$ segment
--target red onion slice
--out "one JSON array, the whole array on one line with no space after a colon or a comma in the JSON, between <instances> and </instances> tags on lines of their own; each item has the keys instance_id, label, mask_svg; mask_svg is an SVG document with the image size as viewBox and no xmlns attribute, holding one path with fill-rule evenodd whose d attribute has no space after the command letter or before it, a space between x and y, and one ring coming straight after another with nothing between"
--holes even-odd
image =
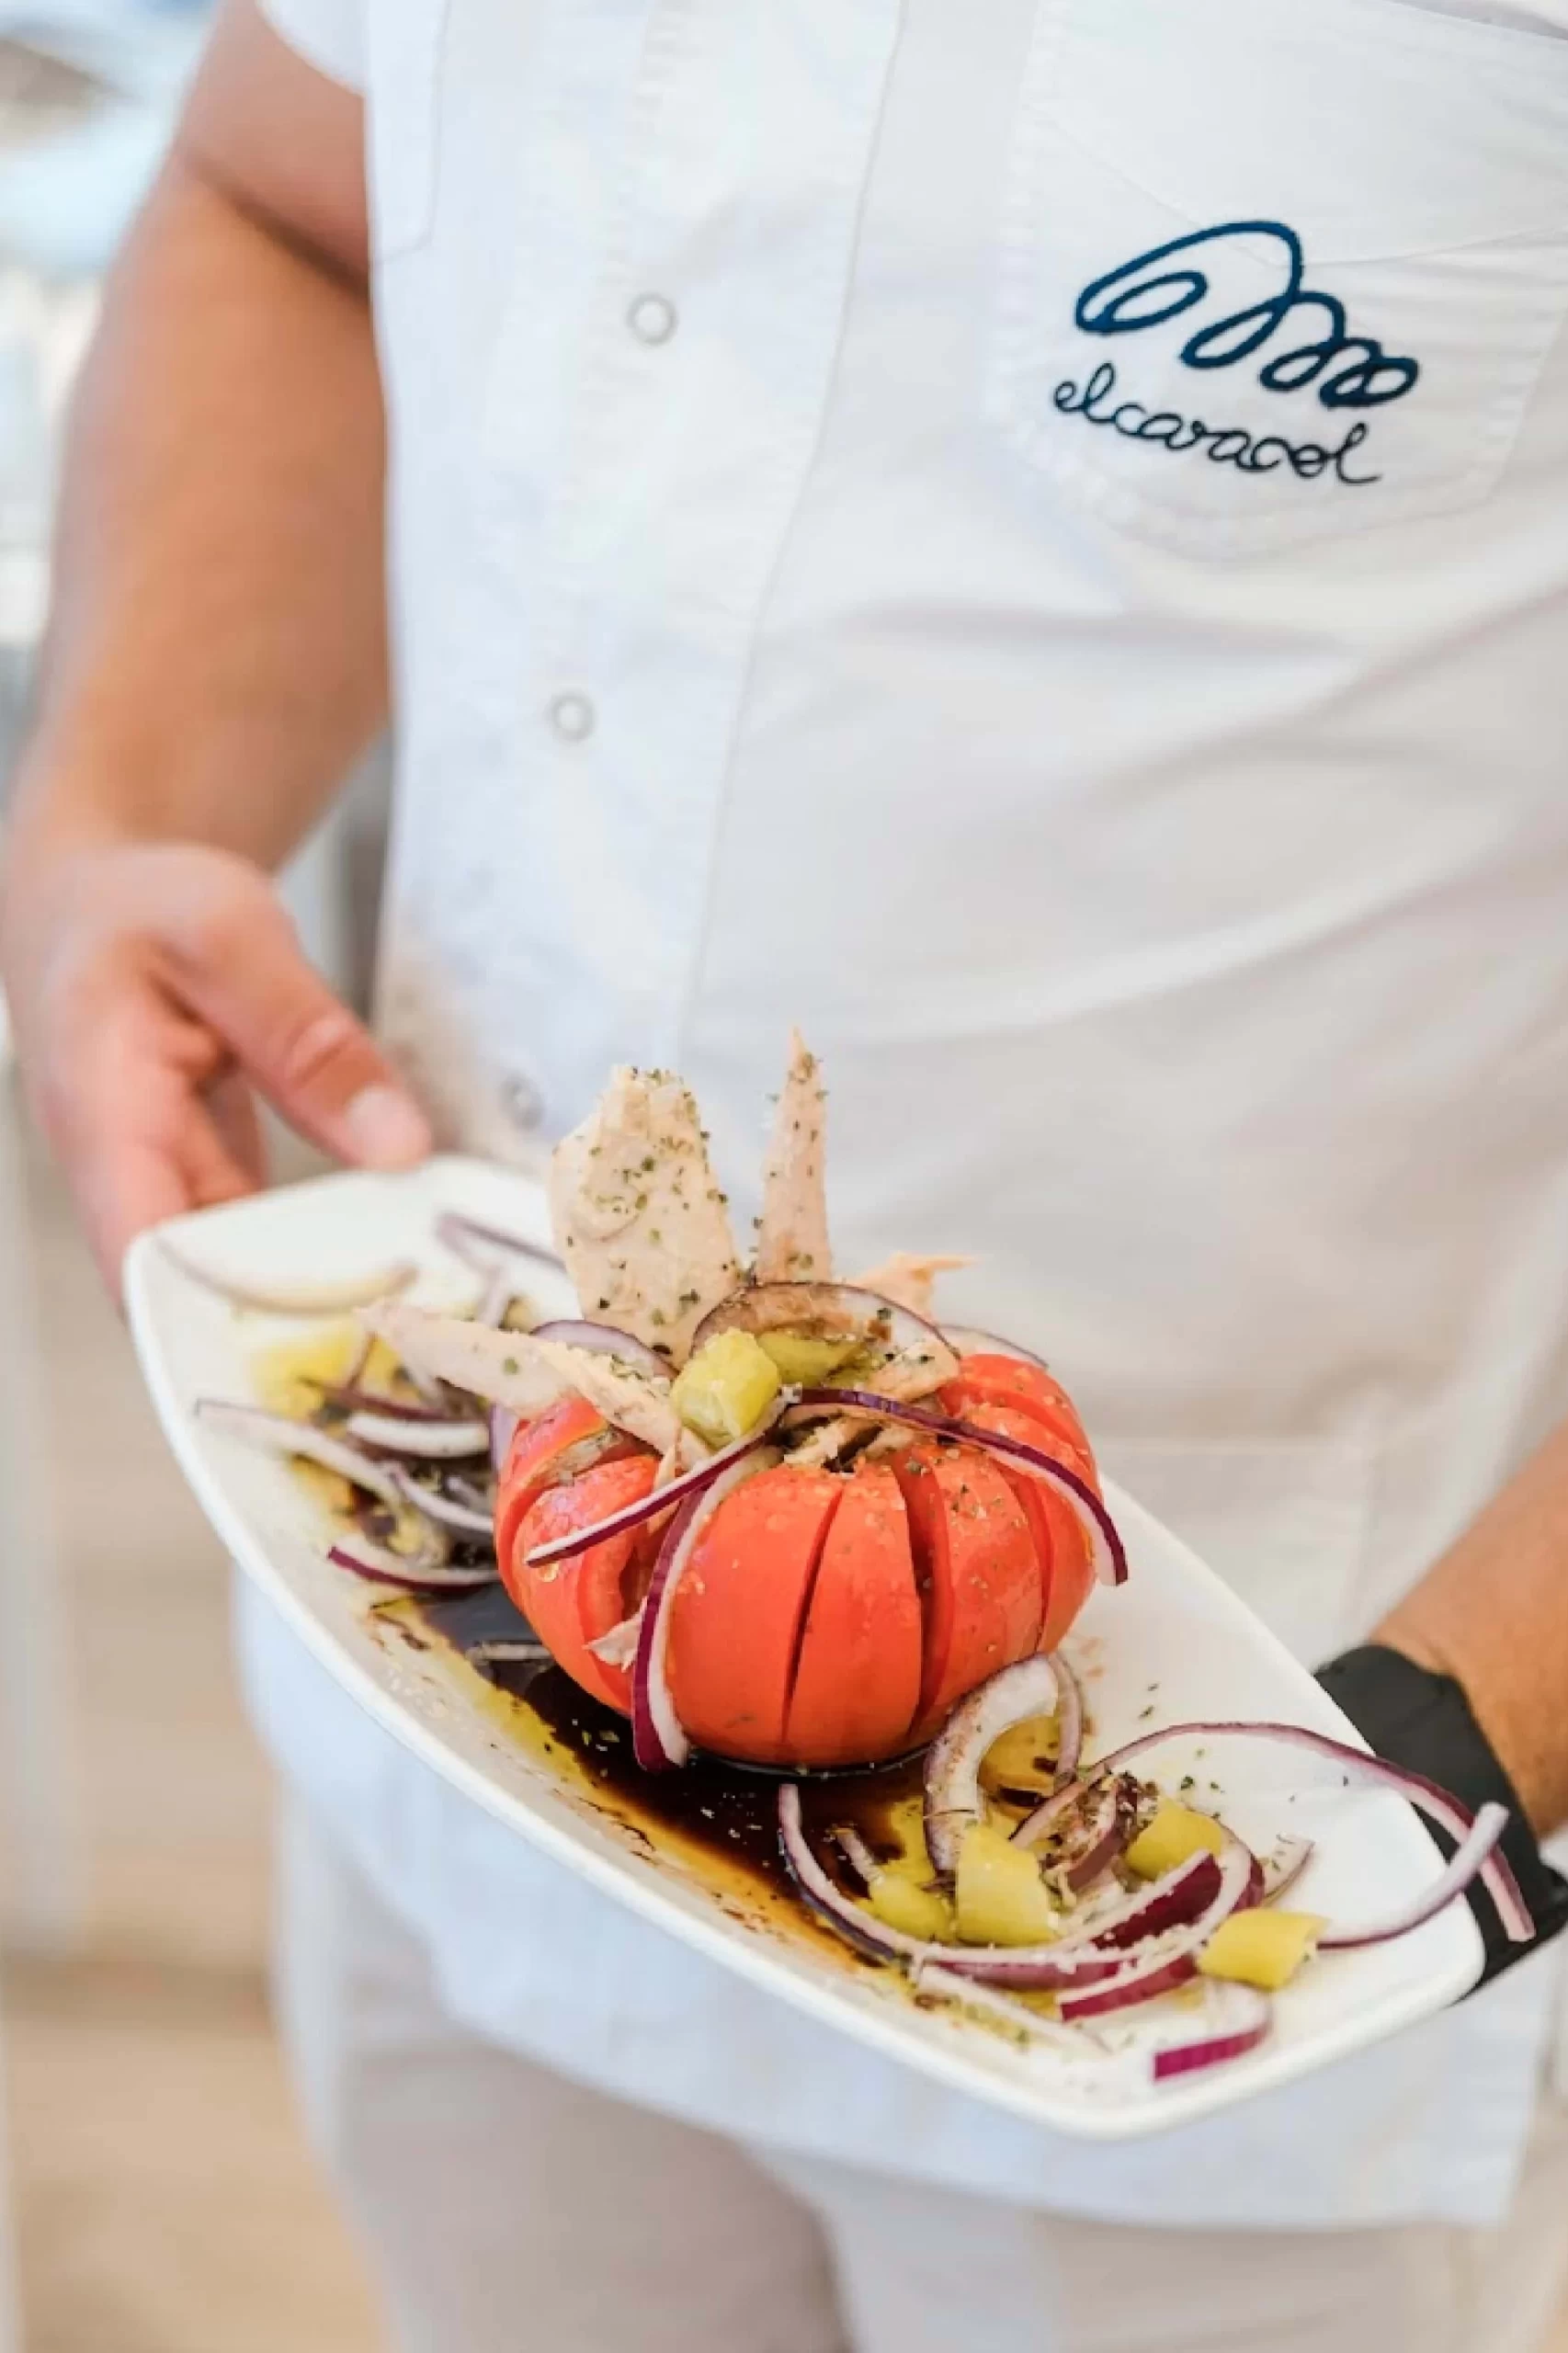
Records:
<instances>
[{"instance_id":1,"label":"red onion slice","mask_svg":"<svg viewBox=\"0 0 1568 2353\"><path fill-rule=\"evenodd\" d=\"M597 1354L612 1357L665 1382L671 1379L671 1363L635 1336L617 1327L585 1319L556 1319L535 1325L530 1336L536 1339L556 1341Z\"/></svg>"},{"instance_id":2,"label":"red onion slice","mask_svg":"<svg viewBox=\"0 0 1568 2353\"><path fill-rule=\"evenodd\" d=\"M479 1324L493 1327L503 1326L517 1293L512 1272L504 1267L497 1267L487 1277L474 1311L474 1320Z\"/></svg>"},{"instance_id":3,"label":"red onion slice","mask_svg":"<svg viewBox=\"0 0 1568 2353\"><path fill-rule=\"evenodd\" d=\"M402 1501L436 1524L457 1534L494 1540L494 1516L490 1512L475 1508L421 1484L407 1470L396 1465L392 1467L392 1477Z\"/></svg>"},{"instance_id":4,"label":"red onion slice","mask_svg":"<svg viewBox=\"0 0 1568 2353\"><path fill-rule=\"evenodd\" d=\"M1057 1852L1043 1866L1048 1871L1060 1874L1075 1893L1083 1893L1103 1877L1131 1841L1138 1824L1140 1790L1131 1777L1107 1777L1098 1780L1073 1781L1042 1802L1013 1831L1013 1842L1034 1849L1054 1843Z\"/></svg>"},{"instance_id":5,"label":"red onion slice","mask_svg":"<svg viewBox=\"0 0 1568 2353\"><path fill-rule=\"evenodd\" d=\"M1197 1960L1185 1934L1167 1949L1162 1945L1152 1951L1140 1953L1111 1976L1078 1989L1064 1989L1059 1996L1059 2014L1066 2024L1111 2015L1180 1989L1197 1975Z\"/></svg>"},{"instance_id":6,"label":"red onion slice","mask_svg":"<svg viewBox=\"0 0 1568 2353\"><path fill-rule=\"evenodd\" d=\"M1258 2047L1268 2034L1272 2020L1272 2006L1260 1989L1239 1984L1214 1982L1206 1988L1205 2022L1198 2033L1162 2045L1153 2054L1151 2070L1156 2083L1238 2059Z\"/></svg>"},{"instance_id":7,"label":"red onion slice","mask_svg":"<svg viewBox=\"0 0 1568 2353\"><path fill-rule=\"evenodd\" d=\"M1074 1893L1085 1893L1105 1877L1124 1852L1134 1833L1138 1817L1135 1806L1125 1802L1118 1784L1108 1784L1109 1801L1092 1813L1077 1840L1065 1846L1058 1860L1045 1862L1046 1872L1059 1871Z\"/></svg>"},{"instance_id":8,"label":"red onion slice","mask_svg":"<svg viewBox=\"0 0 1568 2353\"><path fill-rule=\"evenodd\" d=\"M576 1556L606 1540L642 1526L708 1489L734 1465L761 1447L792 1395L787 1392L775 1398L756 1429L712 1455L695 1467L597 1522L538 1547L528 1554L528 1565L538 1567Z\"/></svg>"},{"instance_id":9,"label":"red onion slice","mask_svg":"<svg viewBox=\"0 0 1568 2353\"><path fill-rule=\"evenodd\" d=\"M188 1256L182 1247L163 1236L160 1245L165 1256L184 1276L241 1308L282 1316L308 1316L347 1313L402 1292L415 1279L418 1270L414 1262L399 1261L358 1276L313 1282L275 1284L224 1273Z\"/></svg>"},{"instance_id":10,"label":"red onion slice","mask_svg":"<svg viewBox=\"0 0 1568 2353\"><path fill-rule=\"evenodd\" d=\"M483 1515L489 1520L494 1520L495 1499L494 1486L485 1484L475 1479L454 1472L445 1476L442 1492L448 1498Z\"/></svg>"},{"instance_id":11,"label":"red onion slice","mask_svg":"<svg viewBox=\"0 0 1568 2353\"><path fill-rule=\"evenodd\" d=\"M915 1961L910 1972L912 1986L917 1996L940 1996L961 2005L1045 2044L1082 2059L1095 2045L1095 2039L1083 2030L1067 2028L1010 1996L979 1982L961 1977L939 1962Z\"/></svg>"},{"instance_id":12,"label":"red onion slice","mask_svg":"<svg viewBox=\"0 0 1568 2353\"><path fill-rule=\"evenodd\" d=\"M1507 1808L1491 1802L1482 1806L1470 1831L1439 1878L1421 1898L1374 1921L1326 1929L1317 1939L1318 1950L1355 1949L1393 1940L1424 1925L1467 1890L1496 1849L1510 1820Z\"/></svg>"},{"instance_id":13,"label":"red onion slice","mask_svg":"<svg viewBox=\"0 0 1568 2353\"><path fill-rule=\"evenodd\" d=\"M369 1581L396 1586L412 1592L434 1594L472 1590L498 1582L498 1573L491 1567L458 1568L440 1565L440 1553L400 1554L360 1535L331 1546L327 1557L333 1563Z\"/></svg>"},{"instance_id":14,"label":"red onion slice","mask_svg":"<svg viewBox=\"0 0 1568 2353\"><path fill-rule=\"evenodd\" d=\"M1263 1885L1263 1902L1273 1903L1295 1884L1301 1875L1315 1850L1315 1844L1311 1838L1286 1836L1278 1840L1271 1855L1262 1859Z\"/></svg>"},{"instance_id":15,"label":"red onion slice","mask_svg":"<svg viewBox=\"0 0 1568 2353\"><path fill-rule=\"evenodd\" d=\"M556 1252L509 1231L499 1229L458 1211L444 1211L436 1219L436 1238L472 1270L487 1277L493 1270L494 1254L521 1257L558 1269L563 1265Z\"/></svg>"},{"instance_id":16,"label":"red onion slice","mask_svg":"<svg viewBox=\"0 0 1568 2353\"><path fill-rule=\"evenodd\" d=\"M836 1825L830 1834L849 1866L869 1888L882 1867L860 1833L852 1825Z\"/></svg>"},{"instance_id":17,"label":"red onion slice","mask_svg":"<svg viewBox=\"0 0 1568 2353\"><path fill-rule=\"evenodd\" d=\"M840 1890L815 1857L805 1833L799 1785L789 1781L780 1787L778 1806L780 1848L787 1868L806 1907L861 1952L873 1959L920 1961L937 1955L948 1959L949 1949L919 1939L869 1915Z\"/></svg>"},{"instance_id":18,"label":"red onion slice","mask_svg":"<svg viewBox=\"0 0 1568 2353\"><path fill-rule=\"evenodd\" d=\"M489 1448L493 1468L498 1475L503 1468L521 1416L511 1409L500 1404L491 1406L488 1420Z\"/></svg>"},{"instance_id":19,"label":"red onion slice","mask_svg":"<svg viewBox=\"0 0 1568 2353\"><path fill-rule=\"evenodd\" d=\"M1061 1698L1061 1685L1051 1658L1036 1655L998 1671L960 1702L927 1753L924 1779L924 1823L926 1847L935 1871L946 1880L956 1874L964 1833L985 1818L979 1772L984 1756L999 1737L1017 1722L1055 1712Z\"/></svg>"},{"instance_id":20,"label":"red onion slice","mask_svg":"<svg viewBox=\"0 0 1568 2353\"><path fill-rule=\"evenodd\" d=\"M1062 1690L1058 1709L1058 1747L1054 1780L1058 1790L1069 1784L1076 1774L1081 1757L1085 1724L1085 1711L1081 1684L1064 1654L1059 1651L1051 1657Z\"/></svg>"},{"instance_id":21,"label":"red onion slice","mask_svg":"<svg viewBox=\"0 0 1568 2353\"><path fill-rule=\"evenodd\" d=\"M676 1711L667 1679L667 1652L671 1606L699 1532L724 1499L743 1481L778 1460L775 1452L747 1440L714 1477L688 1495L665 1533L643 1605L638 1647L632 1668L632 1722L635 1761L648 1772L681 1767L688 1760L691 1746ZM660 1507L667 1507L676 1483L654 1493Z\"/></svg>"},{"instance_id":22,"label":"red onion slice","mask_svg":"<svg viewBox=\"0 0 1568 2353\"><path fill-rule=\"evenodd\" d=\"M403 1422L449 1422L454 1417L449 1404L416 1404L365 1388L358 1383L335 1384L312 1382L308 1385L317 1388L324 1405L347 1415L363 1411Z\"/></svg>"},{"instance_id":23,"label":"red onion slice","mask_svg":"<svg viewBox=\"0 0 1568 2353\"><path fill-rule=\"evenodd\" d=\"M339 1475L395 1510L402 1502L390 1471L352 1446L309 1424L255 1406L212 1398L198 1399L194 1410L197 1418L271 1455L308 1460Z\"/></svg>"},{"instance_id":24,"label":"red onion slice","mask_svg":"<svg viewBox=\"0 0 1568 2353\"><path fill-rule=\"evenodd\" d=\"M948 1325L942 1327L942 1336L960 1358L976 1354L1001 1355L1029 1365L1048 1373L1051 1370L1044 1358L1015 1341L998 1335L970 1327Z\"/></svg>"},{"instance_id":25,"label":"red onion slice","mask_svg":"<svg viewBox=\"0 0 1568 2353\"><path fill-rule=\"evenodd\" d=\"M489 1429L487 1421L472 1417L415 1418L369 1411L355 1411L347 1421L345 1435L352 1441L387 1452L426 1461L462 1461L489 1452Z\"/></svg>"},{"instance_id":26,"label":"red onion slice","mask_svg":"<svg viewBox=\"0 0 1568 2353\"><path fill-rule=\"evenodd\" d=\"M1226 1721L1182 1722L1142 1734L1099 1761L1096 1771L1118 1770L1159 1743L1174 1738L1253 1737L1290 1745L1334 1762L1351 1784L1393 1790L1441 1828L1461 1849L1475 1826L1475 1817L1457 1799L1424 1776L1301 1725L1267 1721ZM1508 1863L1494 1846L1479 1863L1477 1873L1488 1892L1510 1942L1531 1942L1536 1927ZM1444 1899L1450 1902L1461 1890L1453 1887Z\"/></svg>"},{"instance_id":27,"label":"red onion slice","mask_svg":"<svg viewBox=\"0 0 1568 2353\"><path fill-rule=\"evenodd\" d=\"M1117 1785L1110 1778L1090 1775L1056 1789L1018 1823L1011 1835L1013 1842L1028 1847L1039 1847L1061 1833L1074 1813L1100 1788L1114 1790Z\"/></svg>"},{"instance_id":28,"label":"red onion slice","mask_svg":"<svg viewBox=\"0 0 1568 2353\"><path fill-rule=\"evenodd\" d=\"M1143 2003L1178 1986L1196 1974L1198 1951L1225 1919L1248 1903L1255 1889L1256 1860L1249 1849L1227 1831L1217 1863L1216 1890L1201 1912L1180 1927L1141 1947L1119 1972L1087 1987L1063 1990L1058 2006L1064 2022L1103 2015Z\"/></svg>"},{"instance_id":29,"label":"red onion slice","mask_svg":"<svg viewBox=\"0 0 1568 2353\"><path fill-rule=\"evenodd\" d=\"M1096 1579L1107 1586L1125 1583L1129 1570L1123 1543L1101 1500L1079 1475L1049 1453L1024 1441L915 1404L909 1404L872 1392L810 1387L800 1392L799 1404L808 1406L828 1405L839 1413L896 1423L980 1449L1024 1467L1056 1488L1072 1507L1088 1542Z\"/></svg>"}]
</instances>

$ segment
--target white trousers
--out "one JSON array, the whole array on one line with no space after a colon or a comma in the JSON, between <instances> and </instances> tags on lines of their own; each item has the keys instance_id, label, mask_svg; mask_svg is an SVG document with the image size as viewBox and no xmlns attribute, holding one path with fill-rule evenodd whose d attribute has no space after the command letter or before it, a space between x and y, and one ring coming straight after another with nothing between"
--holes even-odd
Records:
<instances>
[{"instance_id":1,"label":"white trousers","mask_svg":"<svg viewBox=\"0 0 1568 2353\"><path fill-rule=\"evenodd\" d=\"M1436 2224L1329 2233L1181 2232L1063 2219L734 2143L607 2097L473 2036L440 2007L422 1947L385 1909L301 1806L285 1811L280 1861L279 2016L312 2137L364 2239L400 2353L1538 2353L1568 2282L1568 2114L1545 2109L1517 2200L1504 2228L1484 2233Z\"/></svg>"}]
</instances>

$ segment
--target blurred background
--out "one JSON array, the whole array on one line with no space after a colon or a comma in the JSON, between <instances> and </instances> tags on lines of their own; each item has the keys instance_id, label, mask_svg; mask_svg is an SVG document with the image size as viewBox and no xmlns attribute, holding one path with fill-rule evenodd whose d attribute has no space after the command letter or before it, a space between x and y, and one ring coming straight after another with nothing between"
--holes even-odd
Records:
<instances>
[{"instance_id":1,"label":"blurred background","mask_svg":"<svg viewBox=\"0 0 1568 2353\"><path fill-rule=\"evenodd\" d=\"M163 1449L118 1320L102 1297L57 1187L24 1127L7 1057L0 1059L0 2353L369 2353L381 2342L358 2264L301 2139L270 2029L266 1978L269 1804L266 1771L241 1717L229 1665L226 1564ZM23 8L0 3L0 782L9 771L47 597L49 517L62 407L92 325L102 272L157 163L206 28L207 0L71 0ZM385 764L375 759L288 879L289 895L315 960L362 1002L379 878Z\"/></svg>"}]
</instances>

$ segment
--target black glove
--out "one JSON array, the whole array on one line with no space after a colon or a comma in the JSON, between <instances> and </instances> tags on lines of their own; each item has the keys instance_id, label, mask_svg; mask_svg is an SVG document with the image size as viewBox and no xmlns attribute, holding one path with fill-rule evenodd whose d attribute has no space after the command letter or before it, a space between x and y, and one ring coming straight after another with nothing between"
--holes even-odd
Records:
<instances>
[{"instance_id":1,"label":"black glove","mask_svg":"<svg viewBox=\"0 0 1568 2353\"><path fill-rule=\"evenodd\" d=\"M1370 1643L1342 1654L1319 1672L1318 1680L1381 1757L1429 1778L1473 1812L1491 1801L1509 1809L1510 1821L1500 1851L1512 1868L1537 1929L1533 1943L1510 1943L1483 1886L1473 1885L1468 1897L1486 1949L1482 1985L1568 1927L1568 1881L1545 1861L1512 1783L1482 1730L1460 1685L1451 1677L1432 1673L1389 1647ZM1428 1824L1446 1859L1454 1851L1452 1840Z\"/></svg>"}]
</instances>

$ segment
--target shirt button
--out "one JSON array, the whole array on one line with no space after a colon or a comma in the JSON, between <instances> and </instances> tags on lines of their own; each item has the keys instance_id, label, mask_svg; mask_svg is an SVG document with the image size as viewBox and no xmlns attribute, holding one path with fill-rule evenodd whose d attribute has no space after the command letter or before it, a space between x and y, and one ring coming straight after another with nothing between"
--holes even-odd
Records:
<instances>
[{"instance_id":1,"label":"shirt button","mask_svg":"<svg viewBox=\"0 0 1568 2353\"><path fill-rule=\"evenodd\" d=\"M544 1105L539 1090L532 1081L523 1075L514 1074L506 1081L502 1089L503 1103L507 1117L516 1127L527 1132L534 1131L543 1123Z\"/></svg>"},{"instance_id":2,"label":"shirt button","mask_svg":"<svg viewBox=\"0 0 1568 2353\"><path fill-rule=\"evenodd\" d=\"M640 295L631 303L627 314L627 322L633 334L647 345L654 346L665 343L674 335L679 321L675 305L662 294L650 292Z\"/></svg>"},{"instance_id":3,"label":"shirt button","mask_svg":"<svg viewBox=\"0 0 1568 2353\"><path fill-rule=\"evenodd\" d=\"M586 696L575 691L563 691L553 698L548 708L549 721L558 736L564 741L574 743L583 741L592 733L596 720L595 707Z\"/></svg>"}]
</instances>

